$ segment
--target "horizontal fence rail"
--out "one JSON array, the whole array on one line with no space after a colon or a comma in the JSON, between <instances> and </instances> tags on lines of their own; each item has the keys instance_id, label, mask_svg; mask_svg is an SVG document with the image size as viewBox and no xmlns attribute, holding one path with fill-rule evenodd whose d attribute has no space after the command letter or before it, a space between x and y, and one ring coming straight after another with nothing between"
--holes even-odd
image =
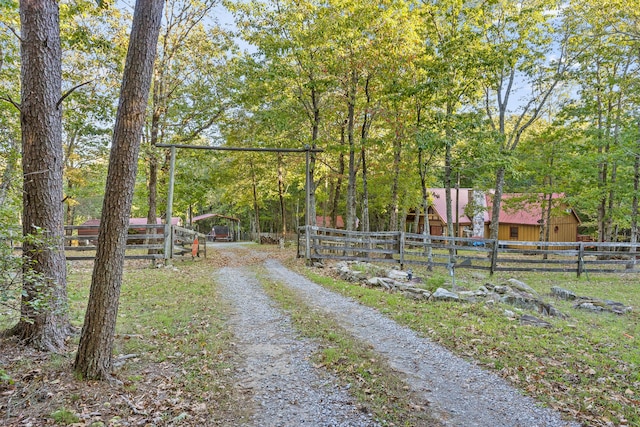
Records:
<instances>
[{"instance_id":1,"label":"horizontal fence rail","mask_svg":"<svg viewBox=\"0 0 640 427\"><path fill-rule=\"evenodd\" d=\"M206 235L192 230L176 226L169 226L161 224L155 225L130 225L126 236L125 259L134 259L166 260L183 255L199 256L203 255L206 259L207 254ZM80 226L65 226L64 246L66 259L71 261L80 260L94 260L99 231L99 226L78 225ZM193 247L197 236L198 244L195 251ZM23 248L12 244L13 249L19 250Z\"/></svg>"},{"instance_id":2,"label":"horizontal fence rail","mask_svg":"<svg viewBox=\"0 0 640 427\"><path fill-rule=\"evenodd\" d=\"M492 272L507 271L575 272L579 278L584 273L630 273L637 272L640 243L572 242L529 242L438 236L400 232L361 232L309 226L299 227L298 240L298 256L313 260L327 259L384 262L406 265L439 266L451 269L462 268L486 270Z\"/></svg>"}]
</instances>

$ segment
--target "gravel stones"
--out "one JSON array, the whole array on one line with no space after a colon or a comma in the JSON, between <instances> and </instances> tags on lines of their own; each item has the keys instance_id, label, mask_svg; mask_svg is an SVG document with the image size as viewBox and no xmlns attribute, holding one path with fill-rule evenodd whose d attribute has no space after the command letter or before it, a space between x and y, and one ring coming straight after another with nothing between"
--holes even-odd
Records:
<instances>
[{"instance_id":1,"label":"gravel stones","mask_svg":"<svg viewBox=\"0 0 640 427\"><path fill-rule=\"evenodd\" d=\"M410 329L399 325L375 310L332 292L287 269L276 261L266 261L266 266L274 280L295 290L309 305L322 310L340 322L342 326L357 338L370 344L373 350L386 357L391 366L405 377L409 387L426 398L435 414L446 426L578 426L578 423L564 421L556 411L541 407L532 399L523 395L500 377L460 358L447 350L425 338L420 337Z\"/></svg>"},{"instance_id":2,"label":"gravel stones","mask_svg":"<svg viewBox=\"0 0 640 427\"><path fill-rule=\"evenodd\" d=\"M247 362L236 373L239 387L247 392L253 401L254 413L249 423L243 425L261 427L296 427L300 426L345 427L370 427L379 426L370 416L360 411L354 400L327 372L316 369L308 361L316 346L312 341L299 337L284 314L279 311L260 287L254 273L248 269L227 267L220 270L217 278L234 307L235 313L230 320L238 350Z\"/></svg>"}]
</instances>

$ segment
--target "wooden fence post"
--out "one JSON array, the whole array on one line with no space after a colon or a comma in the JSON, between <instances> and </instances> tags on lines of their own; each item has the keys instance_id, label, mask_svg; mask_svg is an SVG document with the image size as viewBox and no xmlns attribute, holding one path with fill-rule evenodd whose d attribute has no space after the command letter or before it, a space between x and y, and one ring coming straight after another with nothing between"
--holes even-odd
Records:
<instances>
[{"instance_id":1,"label":"wooden fence post","mask_svg":"<svg viewBox=\"0 0 640 427\"><path fill-rule=\"evenodd\" d=\"M579 247L577 267L577 277L580 278L582 273L584 269L584 258L583 260L584 252L584 242L580 242Z\"/></svg>"},{"instance_id":2,"label":"wooden fence post","mask_svg":"<svg viewBox=\"0 0 640 427\"><path fill-rule=\"evenodd\" d=\"M399 251L400 265L401 271L404 267L404 260L405 240L405 232L401 231L403 232L399 232Z\"/></svg>"},{"instance_id":3,"label":"wooden fence post","mask_svg":"<svg viewBox=\"0 0 640 427\"><path fill-rule=\"evenodd\" d=\"M170 255L172 251L171 239L172 235L171 230L171 223L166 223L164 226L164 258L165 264L169 264Z\"/></svg>"},{"instance_id":4,"label":"wooden fence post","mask_svg":"<svg viewBox=\"0 0 640 427\"><path fill-rule=\"evenodd\" d=\"M311 227L308 223L305 227L305 260L307 264L309 264L311 260L311 241L310 237Z\"/></svg>"}]
</instances>

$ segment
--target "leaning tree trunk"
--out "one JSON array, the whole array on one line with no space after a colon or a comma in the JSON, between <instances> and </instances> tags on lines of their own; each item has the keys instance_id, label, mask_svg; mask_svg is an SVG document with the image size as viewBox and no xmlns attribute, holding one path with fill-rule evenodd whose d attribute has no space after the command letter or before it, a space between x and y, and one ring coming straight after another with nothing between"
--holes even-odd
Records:
<instances>
[{"instance_id":1,"label":"leaning tree trunk","mask_svg":"<svg viewBox=\"0 0 640 427\"><path fill-rule=\"evenodd\" d=\"M132 29L123 78L113 138L95 262L89 299L75 364L75 371L85 378L100 379L111 379L112 353L122 276L127 232L137 169L137 163L159 32L164 1L160 0L137 0L135 8Z\"/></svg>"},{"instance_id":2,"label":"leaning tree trunk","mask_svg":"<svg viewBox=\"0 0 640 427\"><path fill-rule=\"evenodd\" d=\"M21 54L22 102L20 108L21 112L23 185L23 232L25 236L43 233L42 239L25 239L23 245L24 273L38 273L24 275L20 321L8 332L39 349L54 351L64 348L69 325L66 307L66 264L64 249L63 163L61 96L61 55L58 2L50 0L21 0L20 5L21 29Z\"/></svg>"}]
</instances>

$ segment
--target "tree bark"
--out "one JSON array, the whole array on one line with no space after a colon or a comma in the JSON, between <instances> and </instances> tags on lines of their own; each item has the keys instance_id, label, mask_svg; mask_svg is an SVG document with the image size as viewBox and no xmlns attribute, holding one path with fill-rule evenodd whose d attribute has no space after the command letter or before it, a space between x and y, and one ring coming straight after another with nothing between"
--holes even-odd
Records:
<instances>
[{"instance_id":1,"label":"tree bark","mask_svg":"<svg viewBox=\"0 0 640 427\"><path fill-rule=\"evenodd\" d=\"M505 171L504 167L500 166L497 170L496 174L496 178L495 191L493 197L490 230L490 239L494 240L498 240L499 230L499 215L501 207L502 196L504 187Z\"/></svg>"},{"instance_id":2,"label":"tree bark","mask_svg":"<svg viewBox=\"0 0 640 427\"><path fill-rule=\"evenodd\" d=\"M21 96L22 164L24 177L23 188L23 235L40 235L41 239L32 240L26 239L23 244L24 273L34 272L41 275L40 279L33 278L33 274L25 274L21 307L21 319L8 333L39 349L57 352L65 347L65 339L69 330L67 311L66 274L66 263L64 251L63 155L62 136L61 81L61 55L58 2L50 0L21 0L20 5L21 31L21 71L22 87ZM46 306L38 306L38 300L45 300Z\"/></svg>"},{"instance_id":3,"label":"tree bark","mask_svg":"<svg viewBox=\"0 0 640 427\"><path fill-rule=\"evenodd\" d=\"M250 167L252 180L253 202L254 207L255 229L257 242L260 243L260 232L261 234L260 222L259 207L257 195L257 181L255 173L254 165L251 159L249 163Z\"/></svg>"},{"instance_id":4,"label":"tree bark","mask_svg":"<svg viewBox=\"0 0 640 427\"><path fill-rule=\"evenodd\" d=\"M137 0L134 15L113 138L95 262L89 299L75 364L76 372L88 379L111 379L112 353L122 277L126 239L137 169L137 163L157 44L164 2L160 0Z\"/></svg>"},{"instance_id":5,"label":"tree bark","mask_svg":"<svg viewBox=\"0 0 640 427\"><path fill-rule=\"evenodd\" d=\"M361 128L361 136L360 140L361 144L362 185L363 186L362 203L362 231L366 232L370 232L369 202L368 183L368 173L366 159L366 145L371 124L373 118L370 109L371 98L370 95L370 84L371 76L367 76L364 87L366 99L365 111Z\"/></svg>"},{"instance_id":6,"label":"tree bark","mask_svg":"<svg viewBox=\"0 0 640 427\"><path fill-rule=\"evenodd\" d=\"M349 79L347 91L347 106L348 110L347 127L347 138L349 146L349 155L347 193L347 215L346 228L349 232L357 229L356 212L356 176L355 151L354 129L355 127L355 114L356 94L358 78L356 72L352 71Z\"/></svg>"},{"instance_id":7,"label":"tree bark","mask_svg":"<svg viewBox=\"0 0 640 427\"><path fill-rule=\"evenodd\" d=\"M337 222L339 202L341 196L343 179L345 170L344 152L341 149L338 160L338 168L333 195L333 198L331 212L331 227L338 228ZM345 139L345 123L343 123L341 127L341 136L340 143L342 147L346 144Z\"/></svg>"},{"instance_id":8,"label":"tree bark","mask_svg":"<svg viewBox=\"0 0 640 427\"><path fill-rule=\"evenodd\" d=\"M396 129L395 137L393 143L393 150L394 156L392 169L393 177L391 191L390 222L389 231L399 231L399 222L398 218L399 212L399 182L402 147L402 135L400 131ZM396 111L396 126L400 127L399 111Z\"/></svg>"},{"instance_id":9,"label":"tree bark","mask_svg":"<svg viewBox=\"0 0 640 427\"><path fill-rule=\"evenodd\" d=\"M283 153L278 153L277 158L278 189L279 201L280 205L281 225L281 233L283 238L285 238L287 233L286 218L285 190L284 175Z\"/></svg>"}]
</instances>

